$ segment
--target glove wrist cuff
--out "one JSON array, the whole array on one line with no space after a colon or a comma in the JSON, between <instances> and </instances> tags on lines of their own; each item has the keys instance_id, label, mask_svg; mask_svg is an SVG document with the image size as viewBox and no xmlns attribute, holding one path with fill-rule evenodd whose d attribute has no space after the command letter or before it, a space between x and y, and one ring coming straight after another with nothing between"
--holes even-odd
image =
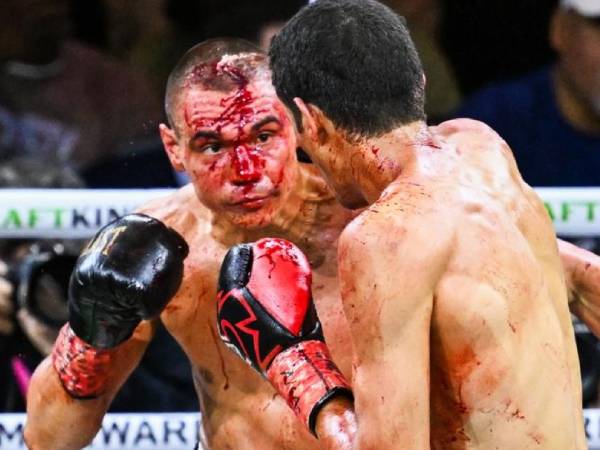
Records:
<instances>
[{"instance_id":1,"label":"glove wrist cuff","mask_svg":"<svg viewBox=\"0 0 600 450\"><path fill-rule=\"evenodd\" d=\"M299 343L287 349L276 356L268 369L266 374L268 379L300 419L307 425L311 432L315 435L315 428L316 418L321 408L329 398L339 394L352 397L351 388L340 371L333 362L325 343L316 339Z\"/></svg>"},{"instance_id":2,"label":"glove wrist cuff","mask_svg":"<svg viewBox=\"0 0 600 450\"><path fill-rule=\"evenodd\" d=\"M114 351L95 348L78 337L67 322L62 328L54 345L51 356L53 366L57 373L64 388L72 397L82 399L99 397L104 392L108 377Z\"/></svg>"}]
</instances>

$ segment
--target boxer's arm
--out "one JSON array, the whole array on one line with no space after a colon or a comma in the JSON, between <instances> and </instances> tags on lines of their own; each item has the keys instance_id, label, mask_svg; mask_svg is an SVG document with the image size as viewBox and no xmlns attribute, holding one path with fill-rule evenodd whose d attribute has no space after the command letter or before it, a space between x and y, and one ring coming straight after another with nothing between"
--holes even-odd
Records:
<instances>
[{"instance_id":1,"label":"boxer's arm","mask_svg":"<svg viewBox=\"0 0 600 450\"><path fill-rule=\"evenodd\" d=\"M188 253L188 247L183 237L160 221L146 215L129 214L114 221L99 230L79 256L70 278L69 287L69 320L60 331L50 357L35 373L28 394L28 421L24 435L31 449L78 449L91 441L99 427L104 413L119 388L140 360L154 329L150 322L143 322L157 317L179 288L183 276L184 260Z\"/></svg>"},{"instance_id":2,"label":"boxer's arm","mask_svg":"<svg viewBox=\"0 0 600 450\"><path fill-rule=\"evenodd\" d=\"M98 431L105 413L114 397L127 378L138 364L155 330L155 322L143 321L137 327L132 337L112 350L110 366L104 392L96 398L84 399L75 399L64 388L52 363L51 356L47 357L34 372L27 396L27 420L24 432L25 441L30 450L78 450L89 444Z\"/></svg>"},{"instance_id":3,"label":"boxer's arm","mask_svg":"<svg viewBox=\"0 0 600 450\"><path fill-rule=\"evenodd\" d=\"M410 450L429 450L429 389L430 329L434 290L443 268L446 244L436 238L436 234L426 222L399 224L395 218L382 216L382 222L372 214L345 230L339 244L339 267L343 306L350 327L353 344L353 388L358 423L357 448L395 447Z\"/></svg>"},{"instance_id":4,"label":"boxer's arm","mask_svg":"<svg viewBox=\"0 0 600 450\"><path fill-rule=\"evenodd\" d=\"M600 337L600 256L576 246L568 242L558 239L558 246L563 266L568 293L570 310L574 314L587 325L588 328L598 337Z\"/></svg>"}]
</instances>

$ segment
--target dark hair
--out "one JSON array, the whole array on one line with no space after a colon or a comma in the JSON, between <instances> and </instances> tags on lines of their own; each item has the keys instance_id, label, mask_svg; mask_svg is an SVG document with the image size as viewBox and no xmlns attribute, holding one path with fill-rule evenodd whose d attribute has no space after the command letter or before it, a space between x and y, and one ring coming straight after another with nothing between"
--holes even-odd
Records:
<instances>
[{"instance_id":1,"label":"dark hair","mask_svg":"<svg viewBox=\"0 0 600 450\"><path fill-rule=\"evenodd\" d=\"M173 113L177 98L189 86L201 86L209 90L229 91L239 86L238 77L243 77L247 80L254 80L258 75L271 78L266 54L252 43L241 39L227 38L207 40L196 45L187 51L179 61L168 78L165 96L165 109L170 125L175 128ZM227 66L236 68L234 70L220 70L217 65L227 55L234 56Z\"/></svg>"},{"instance_id":2,"label":"dark hair","mask_svg":"<svg viewBox=\"0 0 600 450\"><path fill-rule=\"evenodd\" d=\"M293 97L298 97L321 108L335 125L354 135L367 136L380 135L400 125L424 119L424 91L423 72L420 61L404 20L385 6L373 0L319 0L298 12L273 39L269 55L274 85L279 96L292 110L298 120L298 111L293 102Z\"/></svg>"}]
</instances>

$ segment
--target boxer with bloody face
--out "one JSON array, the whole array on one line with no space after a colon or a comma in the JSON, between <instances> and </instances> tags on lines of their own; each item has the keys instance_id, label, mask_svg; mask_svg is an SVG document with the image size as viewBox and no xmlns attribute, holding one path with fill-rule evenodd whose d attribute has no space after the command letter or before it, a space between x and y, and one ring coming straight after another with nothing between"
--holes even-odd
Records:
<instances>
[{"instance_id":1,"label":"boxer with bloody face","mask_svg":"<svg viewBox=\"0 0 600 450\"><path fill-rule=\"evenodd\" d=\"M233 58L198 66L178 83L179 89L172 96L172 103L168 107L179 115L174 130L161 125L160 131L168 153L175 168L187 172L202 203L233 224L249 228L261 227L272 222L273 218L287 201L297 181L298 164L295 156L296 140L287 111L274 94L268 70L260 59L252 57L242 61Z\"/></svg>"}]
</instances>

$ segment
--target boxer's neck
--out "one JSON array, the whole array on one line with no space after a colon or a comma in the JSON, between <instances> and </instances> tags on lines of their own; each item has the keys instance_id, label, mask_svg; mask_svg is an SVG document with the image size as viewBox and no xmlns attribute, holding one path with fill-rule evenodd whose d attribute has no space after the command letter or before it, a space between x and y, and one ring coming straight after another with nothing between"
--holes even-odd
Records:
<instances>
[{"instance_id":1,"label":"boxer's neck","mask_svg":"<svg viewBox=\"0 0 600 450\"><path fill-rule=\"evenodd\" d=\"M316 236L323 232L327 225L322 219L321 209L330 205L335 202L333 195L315 169L306 165L299 165L295 185L277 212L273 215L271 223L263 227L250 229L230 222L226 216L217 213L213 214L211 235L218 241L228 246L243 242L254 241L264 237L283 237L297 244L305 251L314 253L312 242L303 247L303 243L314 240L314 231L318 230Z\"/></svg>"},{"instance_id":2,"label":"boxer's neck","mask_svg":"<svg viewBox=\"0 0 600 450\"><path fill-rule=\"evenodd\" d=\"M358 184L366 200L370 204L376 201L386 187L403 174L411 173L414 169L418 157L424 148L439 148L439 144L429 130L425 122L418 121L395 129L381 136L364 140L355 149L359 152L361 157L352 159L351 169L355 180Z\"/></svg>"}]
</instances>

